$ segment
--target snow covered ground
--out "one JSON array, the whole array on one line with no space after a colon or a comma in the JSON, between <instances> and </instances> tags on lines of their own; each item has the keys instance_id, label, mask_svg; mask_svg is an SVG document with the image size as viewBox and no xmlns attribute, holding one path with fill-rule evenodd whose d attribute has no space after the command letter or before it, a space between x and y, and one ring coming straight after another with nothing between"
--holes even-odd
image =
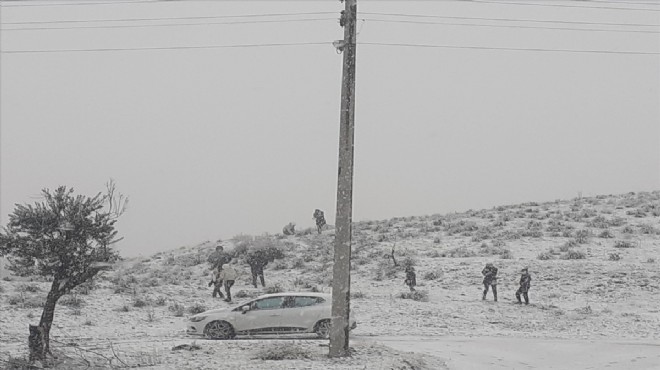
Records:
<instances>
[{"instance_id":1,"label":"snow covered ground","mask_svg":"<svg viewBox=\"0 0 660 370\"><path fill-rule=\"evenodd\" d=\"M411 217L355 223L353 237L351 308L359 326L352 333L353 357L344 359L328 359L327 341L304 337L281 339L250 338L231 341L212 341L185 336L185 320L194 310L224 307L227 303L211 298L206 260L216 244L209 242L122 262L116 269L97 278L93 284L59 300L51 336L60 368L107 367L149 366L160 369L265 369L443 369L505 369L660 369L660 308L657 303L660 290L660 191L507 206L455 214ZM333 229L320 235L304 231L295 236L266 236L262 237L283 249L287 258L270 263L265 270L267 289L331 291ZM10 278L0 280L0 363L26 357L27 325L38 323L49 282ZM481 301L481 270L488 261L499 267L499 302ZM514 305L520 269L527 266L532 274L531 305ZM232 292L237 302L266 292L251 286L247 266L241 261L243 272ZM403 263L415 264L421 300L405 299ZM224 242L230 248L248 239L244 235ZM294 359L266 360L272 353L289 354ZM383 257L393 250L399 267ZM177 345L189 345L191 349L172 350Z\"/></svg>"}]
</instances>

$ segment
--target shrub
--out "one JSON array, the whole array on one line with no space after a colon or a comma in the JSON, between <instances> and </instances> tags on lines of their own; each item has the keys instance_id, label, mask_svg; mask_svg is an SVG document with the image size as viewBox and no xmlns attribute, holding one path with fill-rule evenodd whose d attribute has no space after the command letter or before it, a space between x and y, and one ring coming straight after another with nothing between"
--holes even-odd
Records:
<instances>
[{"instance_id":1,"label":"shrub","mask_svg":"<svg viewBox=\"0 0 660 370\"><path fill-rule=\"evenodd\" d=\"M299 258L295 260L292 265L292 269L301 269L305 267L305 264L303 260Z\"/></svg>"},{"instance_id":2,"label":"shrub","mask_svg":"<svg viewBox=\"0 0 660 370\"><path fill-rule=\"evenodd\" d=\"M402 265L404 269L409 267L413 267L417 264L415 259L411 257L407 257L402 261Z\"/></svg>"},{"instance_id":3,"label":"shrub","mask_svg":"<svg viewBox=\"0 0 660 370\"><path fill-rule=\"evenodd\" d=\"M634 233L634 229L630 226L629 225L625 226L622 230L622 232L628 234L632 234Z\"/></svg>"},{"instance_id":4,"label":"shrub","mask_svg":"<svg viewBox=\"0 0 660 370\"><path fill-rule=\"evenodd\" d=\"M288 268L285 262L281 261L279 261L273 265L273 269L276 270L283 270Z\"/></svg>"},{"instance_id":5,"label":"shrub","mask_svg":"<svg viewBox=\"0 0 660 370\"><path fill-rule=\"evenodd\" d=\"M616 240L614 246L616 248L634 248L635 246L634 244L628 241L620 240Z\"/></svg>"},{"instance_id":6,"label":"shrub","mask_svg":"<svg viewBox=\"0 0 660 370\"><path fill-rule=\"evenodd\" d=\"M359 291L355 292L352 292L351 294L351 298L354 299L361 299L366 298L366 296L363 292Z\"/></svg>"},{"instance_id":7,"label":"shrub","mask_svg":"<svg viewBox=\"0 0 660 370\"><path fill-rule=\"evenodd\" d=\"M646 262L649 263L655 263L656 259L655 261L655 258L649 257Z\"/></svg>"},{"instance_id":8,"label":"shrub","mask_svg":"<svg viewBox=\"0 0 660 370\"><path fill-rule=\"evenodd\" d=\"M575 241L580 244L583 244L588 242L588 237L589 239L590 234L588 230L578 230L576 233L576 237Z\"/></svg>"},{"instance_id":9,"label":"shrub","mask_svg":"<svg viewBox=\"0 0 660 370\"><path fill-rule=\"evenodd\" d=\"M307 359L311 359L313 356L308 350L300 348L301 347L290 345L276 345L272 347L260 350L256 355L254 359L265 360L286 360Z\"/></svg>"},{"instance_id":10,"label":"shrub","mask_svg":"<svg viewBox=\"0 0 660 370\"><path fill-rule=\"evenodd\" d=\"M172 312L175 317L182 317L184 314L185 310L185 306L176 302L175 303L169 306L168 308L170 312Z\"/></svg>"},{"instance_id":11,"label":"shrub","mask_svg":"<svg viewBox=\"0 0 660 370\"><path fill-rule=\"evenodd\" d=\"M600 238L613 238L614 236L611 231L606 229L607 230L603 230L599 235Z\"/></svg>"},{"instance_id":12,"label":"shrub","mask_svg":"<svg viewBox=\"0 0 660 370\"><path fill-rule=\"evenodd\" d=\"M277 284L269 286L263 289L265 294L269 294L280 293L284 291L280 284L276 283Z\"/></svg>"},{"instance_id":13,"label":"shrub","mask_svg":"<svg viewBox=\"0 0 660 370\"><path fill-rule=\"evenodd\" d=\"M144 307L148 305L148 303L147 301L140 298L136 298L133 302L133 307L139 308Z\"/></svg>"},{"instance_id":14,"label":"shrub","mask_svg":"<svg viewBox=\"0 0 660 370\"><path fill-rule=\"evenodd\" d=\"M83 306L85 302L80 298L75 295L68 295L64 297L63 297L59 300L59 304L70 307L75 308L79 308Z\"/></svg>"},{"instance_id":15,"label":"shrub","mask_svg":"<svg viewBox=\"0 0 660 370\"><path fill-rule=\"evenodd\" d=\"M246 290L240 290L234 294L234 297L237 298L245 298L249 296Z\"/></svg>"},{"instance_id":16,"label":"shrub","mask_svg":"<svg viewBox=\"0 0 660 370\"><path fill-rule=\"evenodd\" d=\"M199 303L197 303L188 308L188 312L193 315L201 313L207 311L207 308L203 305Z\"/></svg>"},{"instance_id":17,"label":"shrub","mask_svg":"<svg viewBox=\"0 0 660 370\"><path fill-rule=\"evenodd\" d=\"M608 259L611 261L617 261L621 260L621 256L617 253L610 253Z\"/></svg>"},{"instance_id":18,"label":"shrub","mask_svg":"<svg viewBox=\"0 0 660 370\"><path fill-rule=\"evenodd\" d=\"M417 301L424 302L428 302L429 298L428 297L428 291L417 290L416 291L400 293L397 297L403 299L411 299Z\"/></svg>"},{"instance_id":19,"label":"shrub","mask_svg":"<svg viewBox=\"0 0 660 370\"><path fill-rule=\"evenodd\" d=\"M586 259L586 255L583 252L575 250L569 250L560 258L567 260L569 260Z\"/></svg>"},{"instance_id":20,"label":"shrub","mask_svg":"<svg viewBox=\"0 0 660 370\"><path fill-rule=\"evenodd\" d=\"M464 246L460 247L457 247L453 249L448 252L448 255L453 258L458 258L475 257L477 254L473 251Z\"/></svg>"},{"instance_id":21,"label":"shrub","mask_svg":"<svg viewBox=\"0 0 660 370\"><path fill-rule=\"evenodd\" d=\"M126 304L123 305L123 306L118 309L118 311L123 312L129 312L131 311L130 306L129 306Z\"/></svg>"},{"instance_id":22,"label":"shrub","mask_svg":"<svg viewBox=\"0 0 660 370\"><path fill-rule=\"evenodd\" d=\"M156 300L155 304L158 306L165 306L166 304L166 298L162 296L159 296Z\"/></svg>"},{"instance_id":23,"label":"shrub","mask_svg":"<svg viewBox=\"0 0 660 370\"><path fill-rule=\"evenodd\" d=\"M40 291L41 289L37 286L33 284L22 284L18 286L17 289L20 292L27 292L32 293Z\"/></svg>"},{"instance_id":24,"label":"shrub","mask_svg":"<svg viewBox=\"0 0 660 370\"><path fill-rule=\"evenodd\" d=\"M513 254L509 249L505 249L500 255L500 258L503 259L512 259L514 258Z\"/></svg>"},{"instance_id":25,"label":"shrub","mask_svg":"<svg viewBox=\"0 0 660 370\"><path fill-rule=\"evenodd\" d=\"M440 270L436 270L432 271L429 271L424 274L423 277L424 280L436 280L442 277L443 276L443 272Z\"/></svg>"},{"instance_id":26,"label":"shrub","mask_svg":"<svg viewBox=\"0 0 660 370\"><path fill-rule=\"evenodd\" d=\"M537 257L537 259L542 260L550 260L554 259L554 257L552 253L548 252L541 252Z\"/></svg>"}]
</instances>

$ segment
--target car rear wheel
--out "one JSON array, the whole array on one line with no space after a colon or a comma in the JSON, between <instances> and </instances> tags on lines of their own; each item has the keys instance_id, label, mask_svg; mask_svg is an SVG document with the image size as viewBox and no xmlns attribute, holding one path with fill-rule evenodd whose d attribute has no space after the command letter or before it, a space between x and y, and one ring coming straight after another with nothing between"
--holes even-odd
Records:
<instances>
[{"instance_id":1,"label":"car rear wheel","mask_svg":"<svg viewBox=\"0 0 660 370\"><path fill-rule=\"evenodd\" d=\"M331 324L330 320L325 319L327 320L322 320L317 323L315 327L314 331L320 339L321 338L329 338L330 328Z\"/></svg>"},{"instance_id":2,"label":"car rear wheel","mask_svg":"<svg viewBox=\"0 0 660 370\"><path fill-rule=\"evenodd\" d=\"M205 336L211 339L230 339L235 337L235 333L232 325L225 321L212 321L205 326L204 332Z\"/></svg>"}]
</instances>

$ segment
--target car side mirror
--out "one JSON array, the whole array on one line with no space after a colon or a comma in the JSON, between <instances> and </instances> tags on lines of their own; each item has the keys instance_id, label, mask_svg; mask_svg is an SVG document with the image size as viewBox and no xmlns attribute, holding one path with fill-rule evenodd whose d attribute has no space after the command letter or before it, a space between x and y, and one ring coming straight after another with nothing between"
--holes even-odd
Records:
<instances>
[{"instance_id":1,"label":"car side mirror","mask_svg":"<svg viewBox=\"0 0 660 370\"><path fill-rule=\"evenodd\" d=\"M249 307L245 306L241 307L241 310L242 314L246 314L249 310Z\"/></svg>"}]
</instances>

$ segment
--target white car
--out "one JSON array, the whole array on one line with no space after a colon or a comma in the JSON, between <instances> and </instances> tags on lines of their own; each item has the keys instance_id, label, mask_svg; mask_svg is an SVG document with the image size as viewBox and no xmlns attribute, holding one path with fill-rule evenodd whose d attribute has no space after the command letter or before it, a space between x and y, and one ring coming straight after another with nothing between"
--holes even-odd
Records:
<instances>
[{"instance_id":1,"label":"white car","mask_svg":"<svg viewBox=\"0 0 660 370\"><path fill-rule=\"evenodd\" d=\"M327 338L329 334L331 314L331 294L296 292L294 293L280 293L264 295L235 307L211 310L200 313L190 317L187 326L187 334L194 335L200 335L213 339L230 339L238 335L267 334L315 333L322 338ZM351 319L350 324L351 330L357 326L355 320Z\"/></svg>"}]
</instances>

